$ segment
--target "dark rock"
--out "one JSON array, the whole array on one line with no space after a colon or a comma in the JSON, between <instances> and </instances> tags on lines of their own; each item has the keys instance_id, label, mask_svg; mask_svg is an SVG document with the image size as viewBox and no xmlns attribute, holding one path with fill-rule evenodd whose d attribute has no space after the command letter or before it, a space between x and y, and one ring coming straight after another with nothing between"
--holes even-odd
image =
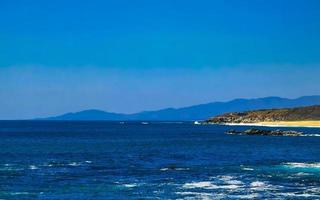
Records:
<instances>
[{"instance_id":1,"label":"dark rock","mask_svg":"<svg viewBox=\"0 0 320 200\"><path fill-rule=\"evenodd\" d=\"M241 131L237 131L233 129L232 129L228 131L227 130L227 134L232 134L249 135L264 135L281 136L300 136L304 133L300 132L291 130L264 130L253 128L252 129L248 129L242 132Z\"/></svg>"},{"instance_id":2,"label":"dark rock","mask_svg":"<svg viewBox=\"0 0 320 200\"><path fill-rule=\"evenodd\" d=\"M241 131L237 131L233 129L230 130L225 133L230 134L241 134L242 132Z\"/></svg>"}]
</instances>

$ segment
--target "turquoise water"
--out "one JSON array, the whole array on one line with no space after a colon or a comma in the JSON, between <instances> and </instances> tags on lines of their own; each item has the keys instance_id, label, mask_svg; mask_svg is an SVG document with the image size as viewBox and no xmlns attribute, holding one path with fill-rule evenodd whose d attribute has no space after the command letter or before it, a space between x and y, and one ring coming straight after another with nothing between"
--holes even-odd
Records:
<instances>
[{"instance_id":1,"label":"turquoise water","mask_svg":"<svg viewBox=\"0 0 320 200\"><path fill-rule=\"evenodd\" d=\"M154 122L147 123L135 122L66 122L24 121L0 121L0 199L181 199L320 199L320 136L320 129L293 129L306 132L309 136L293 137L229 135L223 133L231 127L211 125L204 126L187 123L176 123ZM249 127L232 127L241 130Z\"/></svg>"}]
</instances>

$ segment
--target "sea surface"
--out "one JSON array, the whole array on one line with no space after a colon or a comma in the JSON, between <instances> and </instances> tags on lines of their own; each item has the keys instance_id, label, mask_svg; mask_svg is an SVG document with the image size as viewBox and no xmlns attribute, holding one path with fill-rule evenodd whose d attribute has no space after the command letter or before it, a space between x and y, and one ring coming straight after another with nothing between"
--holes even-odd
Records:
<instances>
[{"instance_id":1,"label":"sea surface","mask_svg":"<svg viewBox=\"0 0 320 200\"><path fill-rule=\"evenodd\" d=\"M79 200L90 199L245 199L320 199L320 136L320 129L312 128L289 128L295 130L303 131L308 134L302 137L229 135L224 132L231 129L243 130L249 127L233 127L213 125L194 125L188 122L115 122L93 121L89 122L55 121L0 121L0 199L60 199L75 199Z\"/></svg>"}]
</instances>

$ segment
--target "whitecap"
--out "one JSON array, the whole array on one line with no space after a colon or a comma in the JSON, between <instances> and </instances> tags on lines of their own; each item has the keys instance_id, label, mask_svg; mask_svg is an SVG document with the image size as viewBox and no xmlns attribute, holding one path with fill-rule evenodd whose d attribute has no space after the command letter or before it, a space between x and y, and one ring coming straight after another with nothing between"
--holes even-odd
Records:
<instances>
[{"instance_id":1,"label":"whitecap","mask_svg":"<svg viewBox=\"0 0 320 200\"><path fill-rule=\"evenodd\" d=\"M226 176L219 176L215 178L218 178L221 182L222 180L225 184L230 185L242 185L243 183L242 181L236 180L236 177L232 176L228 176L228 175Z\"/></svg>"},{"instance_id":2,"label":"whitecap","mask_svg":"<svg viewBox=\"0 0 320 200\"><path fill-rule=\"evenodd\" d=\"M251 193L253 194L242 194L229 196L236 199L254 199L260 197L260 195L256 193Z\"/></svg>"},{"instance_id":3,"label":"whitecap","mask_svg":"<svg viewBox=\"0 0 320 200\"><path fill-rule=\"evenodd\" d=\"M255 181L251 183L250 182L250 187L257 188L262 188L266 187L266 183L259 181Z\"/></svg>"},{"instance_id":4,"label":"whitecap","mask_svg":"<svg viewBox=\"0 0 320 200\"><path fill-rule=\"evenodd\" d=\"M242 181L236 180L229 180L225 181L226 184L233 185L241 185L244 183Z\"/></svg>"},{"instance_id":5,"label":"whitecap","mask_svg":"<svg viewBox=\"0 0 320 200\"><path fill-rule=\"evenodd\" d=\"M174 170L180 171L189 170L189 168L177 168Z\"/></svg>"},{"instance_id":6,"label":"whitecap","mask_svg":"<svg viewBox=\"0 0 320 200\"><path fill-rule=\"evenodd\" d=\"M227 181L235 178L236 177L230 176L218 176L217 178L221 179L219 180Z\"/></svg>"},{"instance_id":7,"label":"whitecap","mask_svg":"<svg viewBox=\"0 0 320 200\"><path fill-rule=\"evenodd\" d=\"M25 169L21 168L16 168L12 166L14 165L8 165L2 168L0 168L0 171L21 171Z\"/></svg>"},{"instance_id":8,"label":"whitecap","mask_svg":"<svg viewBox=\"0 0 320 200\"><path fill-rule=\"evenodd\" d=\"M238 184L226 185L220 185L212 184L211 182L207 181L203 181L201 182L196 182L186 183L181 187L188 189L198 188L209 189L230 189L230 190L239 188L240 186Z\"/></svg>"},{"instance_id":9,"label":"whitecap","mask_svg":"<svg viewBox=\"0 0 320 200\"><path fill-rule=\"evenodd\" d=\"M241 170L248 171L253 171L255 169L247 167L244 167L240 169L243 169Z\"/></svg>"},{"instance_id":10,"label":"whitecap","mask_svg":"<svg viewBox=\"0 0 320 200\"><path fill-rule=\"evenodd\" d=\"M216 186L211 183L212 182L206 181L204 181L200 182L196 182L186 183L181 187L190 189L195 188L210 188L214 186Z\"/></svg>"},{"instance_id":11,"label":"whitecap","mask_svg":"<svg viewBox=\"0 0 320 200\"><path fill-rule=\"evenodd\" d=\"M164 171L173 170L180 171L189 170L189 168L161 168L160 171Z\"/></svg>"},{"instance_id":12,"label":"whitecap","mask_svg":"<svg viewBox=\"0 0 320 200\"><path fill-rule=\"evenodd\" d=\"M130 183L132 184L123 184L124 187L131 188L136 187L139 185L135 183Z\"/></svg>"},{"instance_id":13,"label":"whitecap","mask_svg":"<svg viewBox=\"0 0 320 200\"><path fill-rule=\"evenodd\" d=\"M30 164L29 169L34 170L38 169L38 167L34 165L31 165Z\"/></svg>"},{"instance_id":14,"label":"whitecap","mask_svg":"<svg viewBox=\"0 0 320 200\"><path fill-rule=\"evenodd\" d=\"M265 182L259 181L255 181L251 183L250 184L250 188L253 190L278 190L284 186L279 186L271 185Z\"/></svg>"},{"instance_id":15,"label":"whitecap","mask_svg":"<svg viewBox=\"0 0 320 200\"><path fill-rule=\"evenodd\" d=\"M318 194L312 194L304 193L290 192L286 192L284 193L278 193L276 194L281 196L285 196L289 197L287 196L294 197L302 197L306 198L311 197L320 197L320 195Z\"/></svg>"},{"instance_id":16,"label":"whitecap","mask_svg":"<svg viewBox=\"0 0 320 200\"><path fill-rule=\"evenodd\" d=\"M9 194L14 195L27 195L30 193L26 192L12 192Z\"/></svg>"},{"instance_id":17,"label":"whitecap","mask_svg":"<svg viewBox=\"0 0 320 200\"><path fill-rule=\"evenodd\" d=\"M177 195L188 196L192 196L194 200L195 199L209 200L213 199L214 196L215 198L218 196L210 193L200 192L176 192Z\"/></svg>"},{"instance_id":18,"label":"whitecap","mask_svg":"<svg viewBox=\"0 0 320 200\"><path fill-rule=\"evenodd\" d=\"M305 176L310 175L310 173L300 172L295 174L297 176Z\"/></svg>"},{"instance_id":19,"label":"whitecap","mask_svg":"<svg viewBox=\"0 0 320 200\"><path fill-rule=\"evenodd\" d=\"M283 164L288 167L295 168L319 168L320 170L320 165L319 161L318 163L305 163L293 162L290 162Z\"/></svg>"},{"instance_id":20,"label":"whitecap","mask_svg":"<svg viewBox=\"0 0 320 200\"><path fill-rule=\"evenodd\" d=\"M301 136L314 137L320 137L320 134L305 134Z\"/></svg>"},{"instance_id":21,"label":"whitecap","mask_svg":"<svg viewBox=\"0 0 320 200\"><path fill-rule=\"evenodd\" d=\"M70 166L80 166L81 164L76 162L72 162L72 163L67 164Z\"/></svg>"},{"instance_id":22,"label":"whitecap","mask_svg":"<svg viewBox=\"0 0 320 200\"><path fill-rule=\"evenodd\" d=\"M307 189L306 188L305 192L308 192L320 194L320 188L318 187L312 187Z\"/></svg>"}]
</instances>

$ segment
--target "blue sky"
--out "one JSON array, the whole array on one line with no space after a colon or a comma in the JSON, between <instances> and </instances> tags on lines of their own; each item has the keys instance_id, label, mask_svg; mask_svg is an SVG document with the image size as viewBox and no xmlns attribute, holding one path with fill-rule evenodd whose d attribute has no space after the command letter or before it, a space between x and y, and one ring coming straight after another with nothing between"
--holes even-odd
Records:
<instances>
[{"instance_id":1,"label":"blue sky","mask_svg":"<svg viewBox=\"0 0 320 200\"><path fill-rule=\"evenodd\" d=\"M124 0L110 1L44 1L2 0L0 4L0 84L0 119L11 119L40 117L92 108L129 113L144 110L150 110L168 107L178 107L214 101L224 101L239 97L248 98L268 96L297 97L304 95L320 94L320 37L320 1L264 0L238 1L234 0L216 1L139 0L135 1Z\"/></svg>"}]
</instances>

